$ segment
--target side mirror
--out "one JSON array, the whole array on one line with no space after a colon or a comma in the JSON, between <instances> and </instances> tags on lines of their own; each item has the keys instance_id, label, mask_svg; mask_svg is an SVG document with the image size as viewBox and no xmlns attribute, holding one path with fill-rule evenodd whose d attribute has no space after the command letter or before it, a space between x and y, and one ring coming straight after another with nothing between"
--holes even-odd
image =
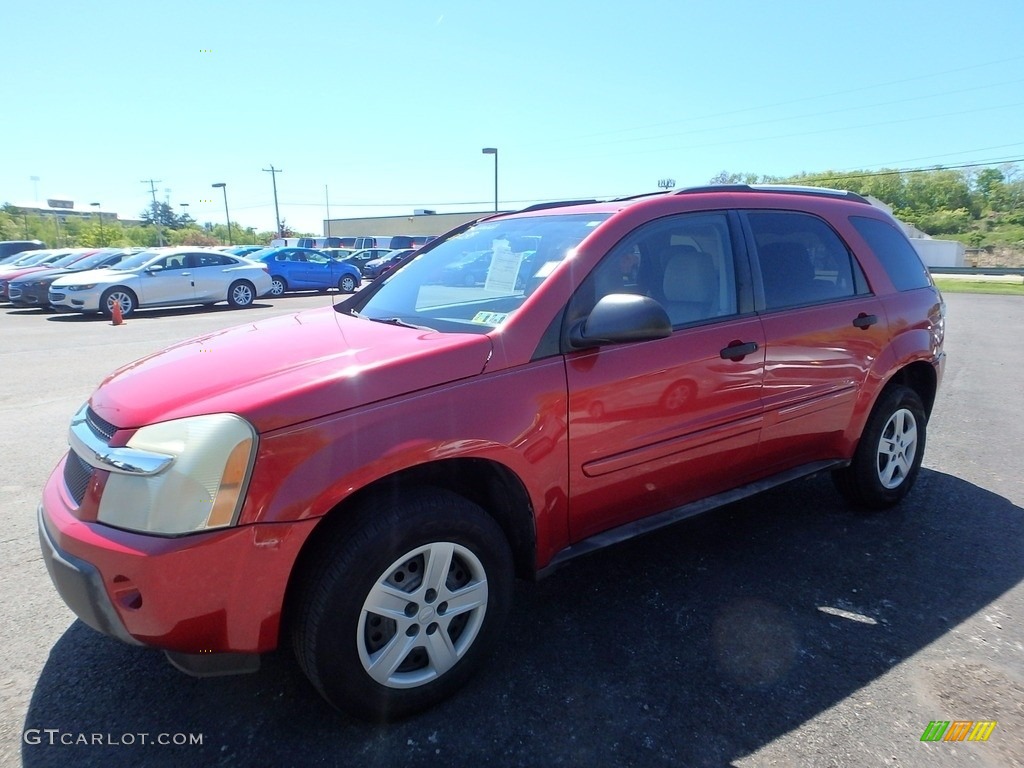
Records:
<instances>
[{"instance_id":1,"label":"side mirror","mask_svg":"<svg viewBox=\"0 0 1024 768\"><path fill-rule=\"evenodd\" d=\"M149 273L156 273L161 271L165 268L161 265L152 265L147 267L145 271Z\"/></svg>"},{"instance_id":2,"label":"side mirror","mask_svg":"<svg viewBox=\"0 0 1024 768\"><path fill-rule=\"evenodd\" d=\"M664 308L656 301L648 297L630 294L611 294L600 299L588 316L574 325L569 331L569 343L575 349L583 349L600 345L652 340L669 337L672 332L672 325Z\"/></svg>"}]
</instances>

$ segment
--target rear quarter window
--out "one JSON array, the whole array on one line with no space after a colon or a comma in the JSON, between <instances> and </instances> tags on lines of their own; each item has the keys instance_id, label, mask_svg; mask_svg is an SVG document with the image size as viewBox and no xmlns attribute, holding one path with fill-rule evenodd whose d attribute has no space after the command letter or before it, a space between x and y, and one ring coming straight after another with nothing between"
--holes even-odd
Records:
<instances>
[{"instance_id":1,"label":"rear quarter window","mask_svg":"<svg viewBox=\"0 0 1024 768\"><path fill-rule=\"evenodd\" d=\"M868 244L885 270L897 291L905 291L930 286L931 282L928 271L917 252L904 234L895 226L887 222L872 218L852 216L850 221L861 236Z\"/></svg>"}]
</instances>

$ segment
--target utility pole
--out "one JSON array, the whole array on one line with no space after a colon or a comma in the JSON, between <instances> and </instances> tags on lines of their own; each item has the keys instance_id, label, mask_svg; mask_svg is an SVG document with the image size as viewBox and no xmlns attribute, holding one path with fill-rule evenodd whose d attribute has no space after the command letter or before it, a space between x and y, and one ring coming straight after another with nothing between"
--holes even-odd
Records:
<instances>
[{"instance_id":1,"label":"utility pole","mask_svg":"<svg viewBox=\"0 0 1024 768\"><path fill-rule=\"evenodd\" d=\"M158 244L163 247L164 244L164 239L162 233L162 229L160 225L158 204L156 196L156 184L161 182L161 180L150 180L142 180L140 183L149 184L151 188L152 200L152 205L154 222L157 228L158 236Z\"/></svg>"},{"instance_id":2,"label":"utility pole","mask_svg":"<svg viewBox=\"0 0 1024 768\"><path fill-rule=\"evenodd\" d=\"M330 219L329 196L328 185L325 184L325 192L326 214L326 218L324 226L324 235L329 236L330 223Z\"/></svg>"},{"instance_id":3,"label":"utility pole","mask_svg":"<svg viewBox=\"0 0 1024 768\"><path fill-rule=\"evenodd\" d=\"M274 198L277 235L278 237L282 237L281 222L279 212L276 185L276 174L282 172L282 169L275 169L273 165L271 164L269 169L261 169L265 172L269 172L272 174Z\"/></svg>"}]
</instances>

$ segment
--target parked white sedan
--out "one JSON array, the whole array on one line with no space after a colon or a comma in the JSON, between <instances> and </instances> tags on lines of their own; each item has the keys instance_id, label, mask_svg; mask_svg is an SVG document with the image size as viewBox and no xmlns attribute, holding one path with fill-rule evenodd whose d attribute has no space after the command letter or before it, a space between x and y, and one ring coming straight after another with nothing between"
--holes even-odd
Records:
<instances>
[{"instance_id":1,"label":"parked white sedan","mask_svg":"<svg viewBox=\"0 0 1024 768\"><path fill-rule=\"evenodd\" d=\"M227 253L186 247L141 252L119 263L116 267L78 273L59 278L50 286L49 303L60 312L101 312L111 317L115 303L119 304L123 316L127 317L139 307L159 307L196 304L211 304L223 301L236 308L250 306L256 298L271 293L272 281L266 266Z\"/></svg>"}]
</instances>

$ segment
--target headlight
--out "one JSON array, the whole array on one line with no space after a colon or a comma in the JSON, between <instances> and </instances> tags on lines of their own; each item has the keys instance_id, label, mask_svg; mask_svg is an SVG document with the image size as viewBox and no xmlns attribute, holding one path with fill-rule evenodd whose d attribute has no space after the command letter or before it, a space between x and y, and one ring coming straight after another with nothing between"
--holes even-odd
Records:
<instances>
[{"instance_id":1,"label":"headlight","mask_svg":"<svg viewBox=\"0 0 1024 768\"><path fill-rule=\"evenodd\" d=\"M166 468L155 474L145 475L112 471L104 488L98 512L98 521L120 528L149 533L172 535L196 532L230 526L235 523L244 496L256 450L257 436L252 426L241 417L231 414L213 414L170 421L143 427L128 441L127 448L165 456L173 460Z\"/></svg>"},{"instance_id":2,"label":"headlight","mask_svg":"<svg viewBox=\"0 0 1024 768\"><path fill-rule=\"evenodd\" d=\"M95 288L97 284L85 284L83 285L71 285L63 286L66 290L71 291L76 291L89 290Z\"/></svg>"}]
</instances>

